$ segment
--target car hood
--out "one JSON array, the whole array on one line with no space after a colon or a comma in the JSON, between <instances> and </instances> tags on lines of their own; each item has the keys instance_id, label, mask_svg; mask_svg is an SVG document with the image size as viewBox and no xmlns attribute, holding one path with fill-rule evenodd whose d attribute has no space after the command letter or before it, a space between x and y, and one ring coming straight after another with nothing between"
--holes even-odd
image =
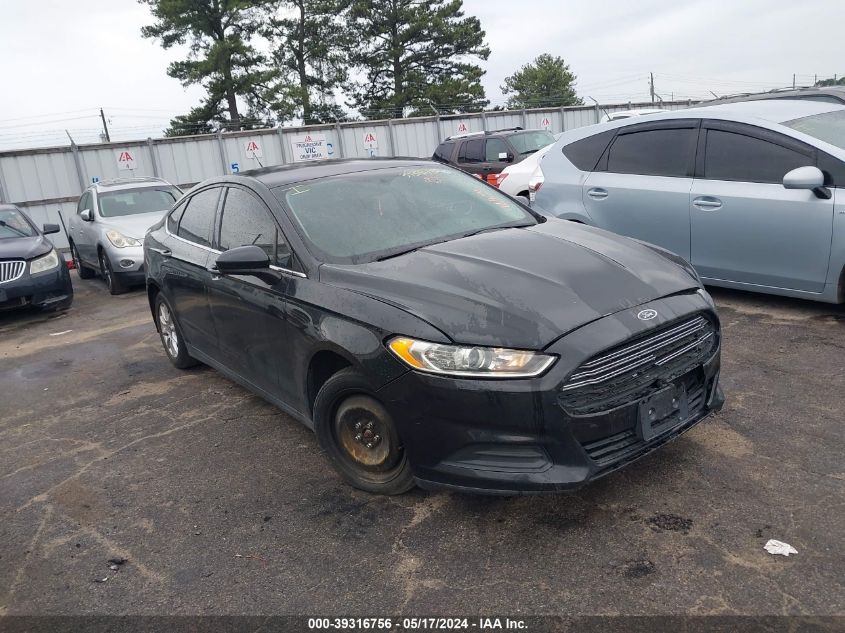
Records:
<instances>
[{"instance_id":1,"label":"car hood","mask_svg":"<svg viewBox=\"0 0 845 633\"><path fill-rule=\"evenodd\" d=\"M7 259L30 259L45 254L50 251L53 247L52 243L42 235L32 237L27 237L0 239L0 260Z\"/></svg>"},{"instance_id":2,"label":"car hood","mask_svg":"<svg viewBox=\"0 0 845 633\"><path fill-rule=\"evenodd\" d=\"M139 240L143 240L147 230L158 222L167 213L167 209L155 212L104 218L97 218L106 226L110 229L116 229L125 235Z\"/></svg>"},{"instance_id":3,"label":"car hood","mask_svg":"<svg viewBox=\"0 0 845 633\"><path fill-rule=\"evenodd\" d=\"M528 228L513 228L450 241L379 262L356 265L324 264L320 270L320 281L355 291L397 306L427 321L457 343L541 350L561 336L598 318L668 295L697 288L697 284L686 271L645 246L604 231L549 218L545 223Z\"/></svg>"}]
</instances>

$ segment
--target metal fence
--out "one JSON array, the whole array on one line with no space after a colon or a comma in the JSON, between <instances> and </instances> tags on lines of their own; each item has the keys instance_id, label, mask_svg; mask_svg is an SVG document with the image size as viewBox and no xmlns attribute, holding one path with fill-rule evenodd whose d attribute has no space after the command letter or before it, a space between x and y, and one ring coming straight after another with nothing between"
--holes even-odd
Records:
<instances>
[{"instance_id":1,"label":"metal fence","mask_svg":"<svg viewBox=\"0 0 845 633\"><path fill-rule=\"evenodd\" d=\"M75 210L78 197L92 182L122 177L160 177L186 188L208 178L255 168L321 158L341 158L381 156L429 157L442 139L455 134L520 126L524 128L545 128L555 133L596 123L603 114L635 108L654 107L650 102L621 104L487 112L471 114L357 122L269 129L184 137L32 149L0 152L0 202L12 202L25 209L39 225L45 222L60 223L59 211L65 219ZM663 109L678 109L690 106L690 101L659 104ZM63 233L52 238L57 247L67 248L67 237Z\"/></svg>"}]
</instances>

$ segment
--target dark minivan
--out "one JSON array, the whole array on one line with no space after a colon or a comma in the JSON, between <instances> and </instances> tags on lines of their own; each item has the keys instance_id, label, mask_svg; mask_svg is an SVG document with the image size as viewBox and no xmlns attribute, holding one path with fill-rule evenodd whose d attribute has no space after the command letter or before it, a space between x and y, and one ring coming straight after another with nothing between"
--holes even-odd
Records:
<instances>
[{"instance_id":1,"label":"dark minivan","mask_svg":"<svg viewBox=\"0 0 845 633\"><path fill-rule=\"evenodd\" d=\"M687 262L666 251L600 230L538 215L499 191L453 168L428 161L386 159L335 161L264 169L202 182L147 234L144 249L150 307L170 361L182 369L203 361L313 428L334 467L353 487L393 495L415 485L499 493L569 489L608 473L678 436L724 403L719 383L720 325L713 303Z\"/></svg>"}]
</instances>

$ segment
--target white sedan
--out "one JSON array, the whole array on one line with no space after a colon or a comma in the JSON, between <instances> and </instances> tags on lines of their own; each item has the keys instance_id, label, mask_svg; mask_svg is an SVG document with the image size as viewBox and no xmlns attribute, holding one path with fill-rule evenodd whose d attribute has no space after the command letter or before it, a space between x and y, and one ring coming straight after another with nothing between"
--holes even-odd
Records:
<instances>
[{"instance_id":1,"label":"white sedan","mask_svg":"<svg viewBox=\"0 0 845 633\"><path fill-rule=\"evenodd\" d=\"M517 163L508 166L496 176L497 180L496 185L501 191L520 199L527 205L533 197L531 193L536 192L537 185L532 180L535 174L542 175L539 166L542 159L554 144L550 144ZM532 192L532 184L536 188Z\"/></svg>"}]
</instances>

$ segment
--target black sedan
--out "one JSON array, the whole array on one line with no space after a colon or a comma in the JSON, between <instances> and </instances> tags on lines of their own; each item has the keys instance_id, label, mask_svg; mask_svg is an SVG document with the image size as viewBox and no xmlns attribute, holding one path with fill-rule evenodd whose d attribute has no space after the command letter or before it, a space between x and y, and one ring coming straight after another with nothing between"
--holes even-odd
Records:
<instances>
[{"instance_id":1,"label":"black sedan","mask_svg":"<svg viewBox=\"0 0 845 633\"><path fill-rule=\"evenodd\" d=\"M720 329L713 303L688 263L667 251L599 230L539 215L483 182L445 165L413 160L350 160L266 169L202 182L146 235L145 256L149 301L166 352L177 368L205 362L313 428L332 465L351 485L377 493L398 494L415 485L499 493L572 489L634 460L686 431L724 403L719 385Z\"/></svg>"},{"instance_id":2,"label":"black sedan","mask_svg":"<svg viewBox=\"0 0 845 633\"><path fill-rule=\"evenodd\" d=\"M40 231L27 215L14 205L0 204L0 310L31 306L48 310L66 309L71 305L73 298L72 282L65 262L45 235L59 232L59 225L45 224Z\"/></svg>"}]
</instances>

